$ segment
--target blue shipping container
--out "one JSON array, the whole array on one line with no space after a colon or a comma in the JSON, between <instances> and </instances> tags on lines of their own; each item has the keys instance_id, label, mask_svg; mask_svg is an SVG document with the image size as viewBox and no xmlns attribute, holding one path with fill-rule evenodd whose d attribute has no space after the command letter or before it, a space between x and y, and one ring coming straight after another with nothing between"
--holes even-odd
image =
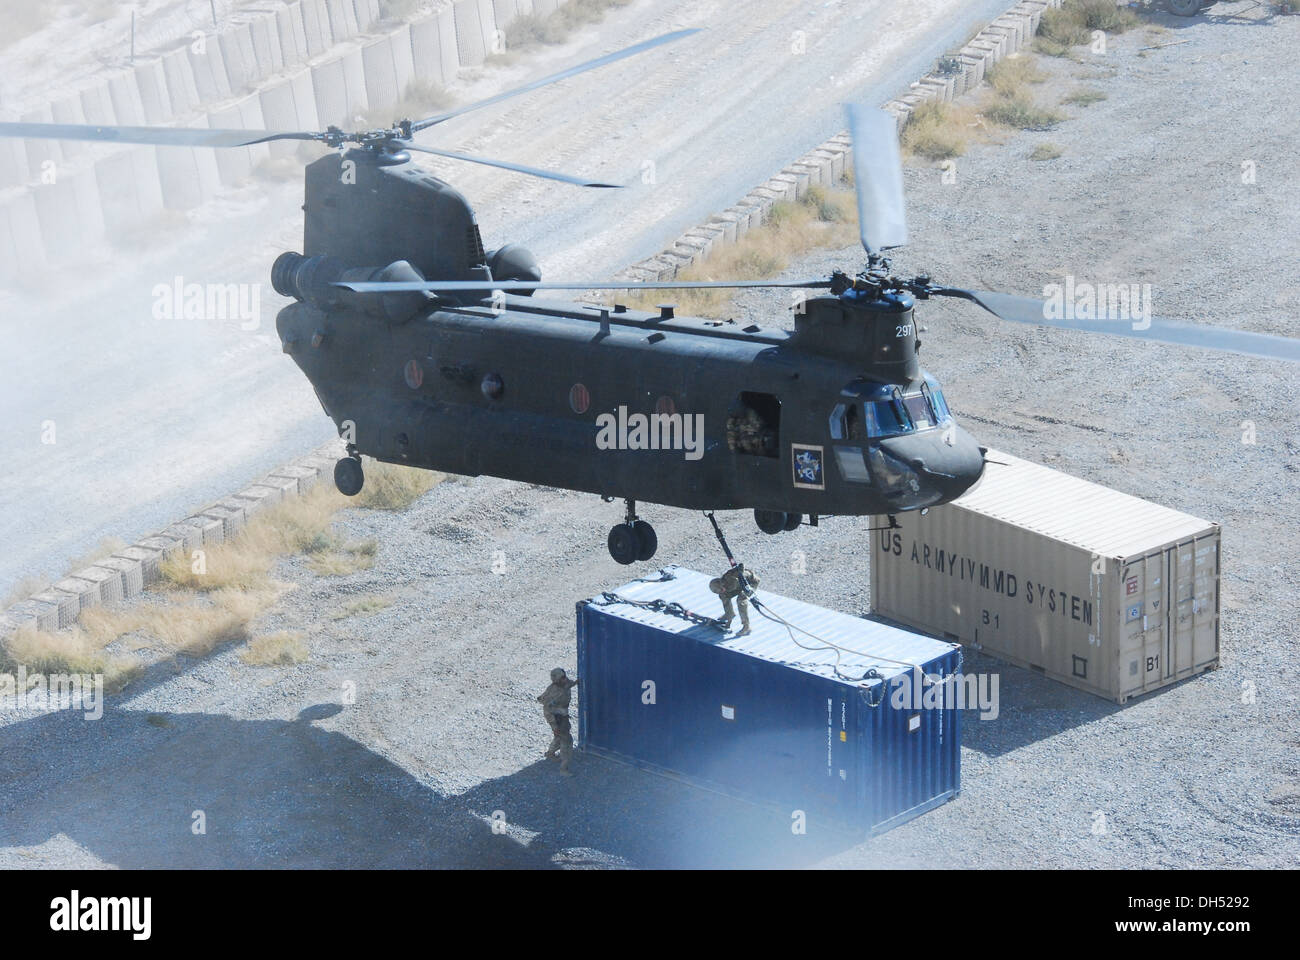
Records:
<instances>
[{"instance_id":1,"label":"blue shipping container","mask_svg":"<svg viewBox=\"0 0 1300 960\"><path fill-rule=\"evenodd\" d=\"M792 628L750 609L753 634L742 638L720 630L674 613L598 598L577 604L579 748L691 781L728 794L804 812L808 818L821 817L873 833L885 831L954 797L960 791L960 715L941 679L960 673L961 648L905 629L828 610L758 590L757 599ZM634 581L613 592L617 597L643 604L660 600L712 619L721 613L721 601L708 588L710 576L670 566L656 578ZM917 694L934 687L928 700Z\"/></svg>"}]
</instances>

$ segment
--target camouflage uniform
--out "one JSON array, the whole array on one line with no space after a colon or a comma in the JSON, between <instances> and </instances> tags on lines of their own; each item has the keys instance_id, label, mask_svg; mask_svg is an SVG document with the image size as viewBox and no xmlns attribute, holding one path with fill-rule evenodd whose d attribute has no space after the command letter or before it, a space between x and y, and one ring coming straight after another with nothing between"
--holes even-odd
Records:
<instances>
[{"instance_id":1,"label":"camouflage uniform","mask_svg":"<svg viewBox=\"0 0 1300 960\"><path fill-rule=\"evenodd\" d=\"M761 417L751 408L746 408L739 414L728 417L727 434L728 449L734 452L759 455L764 452L765 440L765 425Z\"/></svg>"},{"instance_id":2,"label":"camouflage uniform","mask_svg":"<svg viewBox=\"0 0 1300 960\"><path fill-rule=\"evenodd\" d=\"M555 759L558 751L562 773L570 774L568 767L572 756L573 742L568 711L571 699L571 689L579 684L578 679L569 679L562 668L556 668L551 671L551 683L537 699L543 706L543 714L553 733L553 738L545 755L546 759Z\"/></svg>"},{"instance_id":3,"label":"camouflage uniform","mask_svg":"<svg viewBox=\"0 0 1300 960\"><path fill-rule=\"evenodd\" d=\"M745 590L741 589L739 569L734 566L720 577L712 579L709 584L710 590L722 599L724 610L724 617L728 630L735 614L732 603L733 598L737 600L742 627L737 636L747 635L751 632L748 611L748 603ZM757 575L746 569L744 575L749 589L755 589L759 582Z\"/></svg>"}]
</instances>

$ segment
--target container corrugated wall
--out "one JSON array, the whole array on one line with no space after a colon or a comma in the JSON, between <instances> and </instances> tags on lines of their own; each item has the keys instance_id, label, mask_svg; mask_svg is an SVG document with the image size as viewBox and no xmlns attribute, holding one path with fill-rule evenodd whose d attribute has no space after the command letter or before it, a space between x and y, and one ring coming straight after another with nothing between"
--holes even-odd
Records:
<instances>
[{"instance_id":1,"label":"container corrugated wall","mask_svg":"<svg viewBox=\"0 0 1300 960\"><path fill-rule=\"evenodd\" d=\"M874 832L889 828L952 797L960 790L960 711L940 700L938 709L915 707L892 692L901 683L913 684L913 666L932 678L960 673L961 648L896 627L838 613L760 591L770 610L799 629L841 647L837 666L835 651L752 610L753 635L741 639L678 616L600 599L577 604L580 748L678 777L714 790ZM665 568L671 579L634 582L616 590L617 596L640 602L662 600L711 617L722 612L705 575L678 568ZM881 677L857 683L870 668Z\"/></svg>"},{"instance_id":2,"label":"container corrugated wall","mask_svg":"<svg viewBox=\"0 0 1300 960\"><path fill-rule=\"evenodd\" d=\"M980 484L956 502L927 512L898 515L899 529L879 532L873 539L870 578L873 611L877 614L979 648L995 656L1120 703L1217 665L1219 656L1219 525L996 451L989 451L990 463Z\"/></svg>"}]
</instances>

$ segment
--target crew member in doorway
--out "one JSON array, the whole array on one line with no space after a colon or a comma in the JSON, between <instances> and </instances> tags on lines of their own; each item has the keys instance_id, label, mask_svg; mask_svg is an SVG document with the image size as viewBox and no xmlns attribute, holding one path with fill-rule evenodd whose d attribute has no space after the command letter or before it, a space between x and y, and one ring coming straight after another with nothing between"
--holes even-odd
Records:
<instances>
[{"instance_id":1,"label":"crew member in doorway","mask_svg":"<svg viewBox=\"0 0 1300 960\"><path fill-rule=\"evenodd\" d=\"M569 764L572 757L573 743L569 713L572 688L578 686L579 680L568 678L564 669L557 667L550 672L551 683L537 699L543 706L543 714L553 734L553 738L544 758L550 760L559 758L561 774L570 775Z\"/></svg>"},{"instance_id":2,"label":"crew member in doorway","mask_svg":"<svg viewBox=\"0 0 1300 960\"><path fill-rule=\"evenodd\" d=\"M728 418L726 434L728 447L731 452L755 455L761 455L765 453L767 427L758 413L751 407L743 406L738 411L734 410Z\"/></svg>"},{"instance_id":3,"label":"crew member in doorway","mask_svg":"<svg viewBox=\"0 0 1300 960\"><path fill-rule=\"evenodd\" d=\"M725 629L730 629L731 623L735 616L732 600L735 599L738 606L742 629L736 635L743 636L750 634L751 630L749 620L747 595L757 588L759 581L757 575L738 564L732 567L720 577L712 579L709 584L710 590L722 599L724 613Z\"/></svg>"}]
</instances>

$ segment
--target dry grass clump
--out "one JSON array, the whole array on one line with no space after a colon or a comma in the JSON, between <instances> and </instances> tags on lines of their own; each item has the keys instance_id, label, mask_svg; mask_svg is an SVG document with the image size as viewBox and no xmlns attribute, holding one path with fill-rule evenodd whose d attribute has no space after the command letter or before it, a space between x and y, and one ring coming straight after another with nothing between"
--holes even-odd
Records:
<instances>
[{"instance_id":1,"label":"dry grass clump","mask_svg":"<svg viewBox=\"0 0 1300 960\"><path fill-rule=\"evenodd\" d=\"M1054 144L1049 142L1045 142L1037 145L1029 156L1029 159L1035 161L1044 161L1059 158L1062 154L1061 148Z\"/></svg>"},{"instance_id":2,"label":"dry grass clump","mask_svg":"<svg viewBox=\"0 0 1300 960\"><path fill-rule=\"evenodd\" d=\"M939 161L963 155L972 140L982 138L986 128L979 113L973 107L932 100L922 104L914 110L903 130L900 142L905 154L929 160Z\"/></svg>"},{"instance_id":3,"label":"dry grass clump","mask_svg":"<svg viewBox=\"0 0 1300 960\"><path fill-rule=\"evenodd\" d=\"M1033 98L1031 87L1044 81L1046 77L1032 57L1019 56L999 62L985 75L994 95L983 105L983 116L993 123L1014 129L1025 130L1047 130L1065 119L1064 115L1054 110L1038 105Z\"/></svg>"},{"instance_id":4,"label":"dry grass clump","mask_svg":"<svg viewBox=\"0 0 1300 960\"><path fill-rule=\"evenodd\" d=\"M1090 43L1094 29L1111 33L1121 33L1138 25L1142 21L1131 8L1117 6L1114 0L1065 0L1061 8L1043 10L1034 48L1039 52L1055 56L1068 56L1072 48Z\"/></svg>"},{"instance_id":5,"label":"dry grass clump","mask_svg":"<svg viewBox=\"0 0 1300 960\"><path fill-rule=\"evenodd\" d=\"M323 576L342 576L373 567L379 545L373 538L354 543L334 543L327 548L312 553L309 558L309 565L314 572Z\"/></svg>"},{"instance_id":6,"label":"dry grass clump","mask_svg":"<svg viewBox=\"0 0 1300 960\"><path fill-rule=\"evenodd\" d=\"M393 604L393 598L389 596L372 594L351 601L330 615L332 620L341 620L356 616L365 616L387 608Z\"/></svg>"},{"instance_id":7,"label":"dry grass clump","mask_svg":"<svg viewBox=\"0 0 1300 960\"><path fill-rule=\"evenodd\" d=\"M334 545L330 529L334 516L348 501L331 485L321 482L305 496L292 497L250 519L238 536L230 542L205 548L199 558L181 553L164 560L161 567L163 580L174 586L200 591L211 591L230 588L251 590L266 584L273 564L280 556L324 550Z\"/></svg>"},{"instance_id":8,"label":"dry grass clump","mask_svg":"<svg viewBox=\"0 0 1300 960\"><path fill-rule=\"evenodd\" d=\"M344 505L354 505L367 508L395 511L404 509L443 480L445 475L436 472L408 466L367 460L365 466L365 482L361 493L349 501L345 498Z\"/></svg>"},{"instance_id":9,"label":"dry grass clump","mask_svg":"<svg viewBox=\"0 0 1300 960\"><path fill-rule=\"evenodd\" d=\"M752 228L736 243L719 247L704 263L698 263L678 273L680 280L708 280L719 278L742 280L769 279L785 269L791 258L814 248L847 246L857 239L857 220L855 200L851 190L812 186L798 202L783 201L773 205L765 222L757 229ZM735 291L725 289L682 290L631 292L612 298L635 309L654 309L655 304L672 300L684 315L715 317L727 312Z\"/></svg>"},{"instance_id":10,"label":"dry grass clump","mask_svg":"<svg viewBox=\"0 0 1300 960\"><path fill-rule=\"evenodd\" d=\"M157 600L119 609L91 608L83 611L78 623L68 630L52 631L23 628L9 638L0 654L0 662L25 665L29 671L44 673L87 673L104 675L106 690L120 691L141 669L141 662L129 654L143 648L160 649L165 655L205 656L220 647L248 639L251 621L283 594L283 587L276 586L256 590L224 589L188 602L164 602Z\"/></svg>"},{"instance_id":11,"label":"dry grass clump","mask_svg":"<svg viewBox=\"0 0 1300 960\"><path fill-rule=\"evenodd\" d=\"M1019 96L1011 98L998 98L986 106L984 114L990 121L999 125L1021 130L1049 130L1066 118L1057 111L1042 107L1026 96Z\"/></svg>"},{"instance_id":12,"label":"dry grass clump","mask_svg":"<svg viewBox=\"0 0 1300 960\"><path fill-rule=\"evenodd\" d=\"M1085 106L1108 99L1106 92L1091 88L1082 87L1073 91L1061 100L1063 104Z\"/></svg>"},{"instance_id":13,"label":"dry grass clump","mask_svg":"<svg viewBox=\"0 0 1300 960\"><path fill-rule=\"evenodd\" d=\"M515 51L543 44L562 44L574 30L587 24L600 22L610 9L628 6L633 0L569 0L547 16L532 14L516 18L504 30L506 51Z\"/></svg>"},{"instance_id":14,"label":"dry grass clump","mask_svg":"<svg viewBox=\"0 0 1300 960\"><path fill-rule=\"evenodd\" d=\"M281 631L274 633L256 637L249 641L247 647L239 656L244 663L254 666L287 666L304 662L309 656L308 646L302 633L297 631Z\"/></svg>"}]
</instances>

